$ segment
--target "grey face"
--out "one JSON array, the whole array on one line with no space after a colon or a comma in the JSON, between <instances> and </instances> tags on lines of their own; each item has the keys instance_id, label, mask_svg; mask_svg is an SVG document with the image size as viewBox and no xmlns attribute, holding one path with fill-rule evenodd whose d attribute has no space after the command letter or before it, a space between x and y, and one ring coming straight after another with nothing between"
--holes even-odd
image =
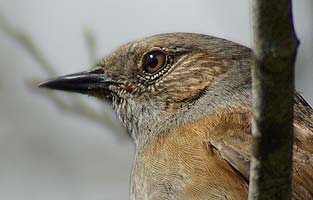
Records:
<instances>
[{"instance_id":1,"label":"grey face","mask_svg":"<svg viewBox=\"0 0 313 200\"><path fill-rule=\"evenodd\" d=\"M122 46L112 53L100 61L96 69L80 73L64 76L49 80L39 86L55 89L81 93L91 95L103 99L109 100L120 118L122 122L135 139L135 141L147 137L142 135L143 132L147 135L153 134L176 124L179 117L183 115L190 107L195 105L202 96L218 87L217 83L226 77L240 80L242 75L238 74L238 77L232 77L237 74L232 70L233 66L238 65L238 60L251 57L251 53L249 49L228 41L206 35L183 33L174 33L153 36L142 40L131 42ZM228 73L230 70L232 74Z\"/></svg>"}]
</instances>

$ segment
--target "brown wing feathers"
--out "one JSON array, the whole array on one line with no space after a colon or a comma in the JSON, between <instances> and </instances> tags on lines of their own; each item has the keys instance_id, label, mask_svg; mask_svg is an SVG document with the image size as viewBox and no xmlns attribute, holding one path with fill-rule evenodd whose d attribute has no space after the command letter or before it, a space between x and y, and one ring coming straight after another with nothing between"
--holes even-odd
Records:
<instances>
[{"instance_id":1,"label":"brown wing feathers","mask_svg":"<svg viewBox=\"0 0 313 200\"><path fill-rule=\"evenodd\" d=\"M230 165L248 181L249 180L250 152L252 137L250 133L251 117L251 113L248 112L244 113L234 111L233 113L225 113L221 119L221 125L214 126L214 131L210 131L208 144L214 148L223 159L227 161ZM296 94L295 98L294 113L294 134L295 138L293 160L293 199L313 199L313 110L300 94Z\"/></svg>"}]
</instances>

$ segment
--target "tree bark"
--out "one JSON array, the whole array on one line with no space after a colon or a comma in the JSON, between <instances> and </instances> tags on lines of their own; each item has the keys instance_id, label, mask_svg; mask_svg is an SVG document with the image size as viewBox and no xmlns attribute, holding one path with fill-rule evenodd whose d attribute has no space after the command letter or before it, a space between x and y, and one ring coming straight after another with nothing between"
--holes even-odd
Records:
<instances>
[{"instance_id":1,"label":"tree bark","mask_svg":"<svg viewBox=\"0 0 313 200\"><path fill-rule=\"evenodd\" d=\"M253 145L250 174L249 199L257 200L280 199L286 200L291 199L292 156L293 134L293 111L294 89L294 67L296 54L298 43L295 33L292 20L292 11L291 0L252 0L253 25L254 37L254 52L256 57L255 64L252 70L253 90L253 119L252 123Z\"/></svg>"}]
</instances>

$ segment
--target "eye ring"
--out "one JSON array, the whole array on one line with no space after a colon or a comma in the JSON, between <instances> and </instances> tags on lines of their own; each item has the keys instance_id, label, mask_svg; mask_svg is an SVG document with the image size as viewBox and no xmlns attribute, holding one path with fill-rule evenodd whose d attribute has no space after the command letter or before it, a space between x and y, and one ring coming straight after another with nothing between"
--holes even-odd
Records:
<instances>
[{"instance_id":1,"label":"eye ring","mask_svg":"<svg viewBox=\"0 0 313 200\"><path fill-rule=\"evenodd\" d=\"M158 72L166 66L167 62L167 56L165 52L161 50L154 50L150 51L145 54L144 55L142 59L142 65L144 72L152 75Z\"/></svg>"}]
</instances>

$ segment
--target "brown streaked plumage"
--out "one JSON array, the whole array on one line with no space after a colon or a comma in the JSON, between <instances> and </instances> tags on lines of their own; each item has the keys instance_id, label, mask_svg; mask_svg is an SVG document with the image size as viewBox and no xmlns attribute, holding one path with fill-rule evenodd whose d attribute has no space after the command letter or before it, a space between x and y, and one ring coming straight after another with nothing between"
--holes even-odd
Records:
<instances>
[{"instance_id":1,"label":"brown streaked plumage","mask_svg":"<svg viewBox=\"0 0 313 200\"><path fill-rule=\"evenodd\" d=\"M171 33L153 36L142 40L131 42L119 48L100 62L97 69L81 73L50 80L42 84L43 87L82 93L91 95L110 101L114 109L124 125L133 138L136 146L136 150L131 179L131 200L153 200L166 199L170 200L225 199L246 199L248 191L249 169L251 149L251 81L250 70L253 63L253 55L250 49L232 42L206 35L185 33ZM293 199L313 199L313 109L298 93L295 97L294 116L294 124L295 136L293 166Z\"/></svg>"}]
</instances>

